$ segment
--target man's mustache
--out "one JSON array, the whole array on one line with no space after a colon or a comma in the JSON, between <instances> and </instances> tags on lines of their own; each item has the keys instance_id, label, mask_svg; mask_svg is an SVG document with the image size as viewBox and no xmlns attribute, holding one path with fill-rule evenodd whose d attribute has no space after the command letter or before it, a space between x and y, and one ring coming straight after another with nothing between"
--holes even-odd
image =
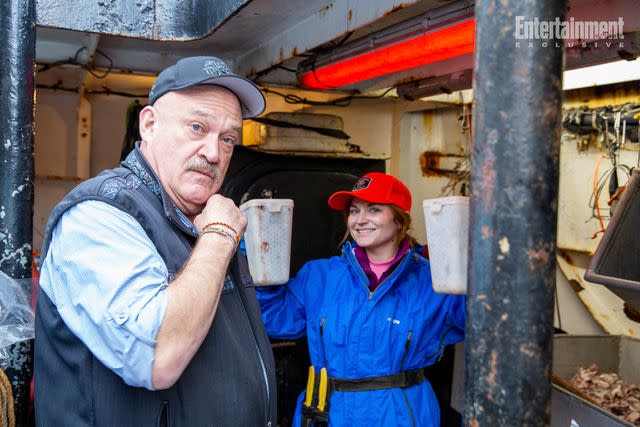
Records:
<instances>
[{"instance_id":1,"label":"man's mustache","mask_svg":"<svg viewBox=\"0 0 640 427\"><path fill-rule=\"evenodd\" d=\"M193 158L186 164L185 169L188 170L193 170L203 172L205 172L211 176L215 180L220 180L220 174L218 168L214 164L210 163L205 160L201 158Z\"/></svg>"}]
</instances>

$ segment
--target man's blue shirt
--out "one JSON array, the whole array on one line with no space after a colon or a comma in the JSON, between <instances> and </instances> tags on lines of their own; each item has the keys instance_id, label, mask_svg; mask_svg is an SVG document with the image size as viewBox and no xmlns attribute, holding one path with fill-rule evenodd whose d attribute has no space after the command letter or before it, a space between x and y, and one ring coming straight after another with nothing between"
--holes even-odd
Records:
<instances>
[{"instance_id":1,"label":"man's blue shirt","mask_svg":"<svg viewBox=\"0 0 640 427\"><path fill-rule=\"evenodd\" d=\"M53 232L50 247L41 267L40 286L56 306L63 320L69 328L103 364L120 376L127 384L152 389L152 370L156 337L166 311L168 270L160 255L140 224L130 215L106 203L92 200L79 203L64 213Z\"/></svg>"}]
</instances>

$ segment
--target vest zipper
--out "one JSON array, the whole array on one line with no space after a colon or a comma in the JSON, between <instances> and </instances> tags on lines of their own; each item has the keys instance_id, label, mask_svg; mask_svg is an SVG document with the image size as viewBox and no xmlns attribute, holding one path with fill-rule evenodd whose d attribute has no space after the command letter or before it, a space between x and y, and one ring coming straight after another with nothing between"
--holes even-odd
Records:
<instances>
[{"instance_id":1,"label":"vest zipper","mask_svg":"<svg viewBox=\"0 0 640 427\"><path fill-rule=\"evenodd\" d=\"M234 293L240 302L243 308L244 317L251 331L251 333L258 356L263 375L265 387L266 406L265 411L265 424L267 427L271 427L272 422L269 418L270 410L270 394L268 376L265 364L254 332L247 314L246 307L241 296L237 293L240 292L237 287L235 287L236 292Z\"/></svg>"},{"instance_id":2,"label":"vest zipper","mask_svg":"<svg viewBox=\"0 0 640 427\"><path fill-rule=\"evenodd\" d=\"M169 427L169 403L167 400L163 400L161 404L161 409L156 423L157 427Z\"/></svg>"}]
</instances>

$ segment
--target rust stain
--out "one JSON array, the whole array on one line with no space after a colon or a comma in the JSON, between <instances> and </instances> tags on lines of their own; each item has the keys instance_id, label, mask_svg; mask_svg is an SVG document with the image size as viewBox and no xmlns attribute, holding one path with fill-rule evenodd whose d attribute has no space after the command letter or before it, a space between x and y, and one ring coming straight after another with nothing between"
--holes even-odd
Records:
<instances>
[{"instance_id":1,"label":"rust stain","mask_svg":"<svg viewBox=\"0 0 640 427\"><path fill-rule=\"evenodd\" d=\"M520 353L521 353L531 358L532 358L536 357L536 353L531 344L521 344L519 348Z\"/></svg>"},{"instance_id":2,"label":"rust stain","mask_svg":"<svg viewBox=\"0 0 640 427\"><path fill-rule=\"evenodd\" d=\"M447 176L451 175L454 171L442 169L441 164L441 159L444 157L459 157L458 155L452 154L443 153L438 151L424 151L420 156L419 161L423 176Z\"/></svg>"},{"instance_id":3,"label":"rust stain","mask_svg":"<svg viewBox=\"0 0 640 427\"><path fill-rule=\"evenodd\" d=\"M486 382L488 383L490 387L494 388L497 384L496 385L497 367L496 368L497 360L497 354L496 350L492 350L490 360L490 371L485 377Z\"/></svg>"},{"instance_id":4,"label":"rust stain","mask_svg":"<svg viewBox=\"0 0 640 427\"><path fill-rule=\"evenodd\" d=\"M492 236L492 232L490 228L487 226L482 226L481 229L482 236L482 240L486 240L490 238Z\"/></svg>"},{"instance_id":5,"label":"rust stain","mask_svg":"<svg viewBox=\"0 0 640 427\"><path fill-rule=\"evenodd\" d=\"M298 52L297 47L293 47L291 51L291 56L294 57L298 55Z\"/></svg>"},{"instance_id":6,"label":"rust stain","mask_svg":"<svg viewBox=\"0 0 640 427\"><path fill-rule=\"evenodd\" d=\"M470 420L469 421L469 426L472 427L479 427L479 423L478 420L474 419Z\"/></svg>"},{"instance_id":7,"label":"rust stain","mask_svg":"<svg viewBox=\"0 0 640 427\"><path fill-rule=\"evenodd\" d=\"M269 246L269 243L264 241L263 241L260 246L261 250L264 251L268 250Z\"/></svg>"},{"instance_id":8,"label":"rust stain","mask_svg":"<svg viewBox=\"0 0 640 427\"><path fill-rule=\"evenodd\" d=\"M600 317L603 319L608 321L609 319L610 321L610 317L606 314L604 313L600 313Z\"/></svg>"},{"instance_id":9,"label":"rust stain","mask_svg":"<svg viewBox=\"0 0 640 427\"><path fill-rule=\"evenodd\" d=\"M482 300L487 298L487 295L485 294L480 294L477 296L477 300Z\"/></svg>"},{"instance_id":10,"label":"rust stain","mask_svg":"<svg viewBox=\"0 0 640 427\"><path fill-rule=\"evenodd\" d=\"M541 243L543 244L537 244L537 248L532 248L527 251L528 257L528 263L529 267L532 272L538 271L540 269L544 269L548 264L550 260L550 256L554 245Z\"/></svg>"},{"instance_id":11,"label":"rust stain","mask_svg":"<svg viewBox=\"0 0 640 427\"><path fill-rule=\"evenodd\" d=\"M349 8L348 15L348 22L351 22L353 17L353 11L350 9Z\"/></svg>"},{"instance_id":12,"label":"rust stain","mask_svg":"<svg viewBox=\"0 0 640 427\"><path fill-rule=\"evenodd\" d=\"M280 62L284 61L285 59L284 49L281 47L279 51L279 56Z\"/></svg>"},{"instance_id":13,"label":"rust stain","mask_svg":"<svg viewBox=\"0 0 640 427\"><path fill-rule=\"evenodd\" d=\"M573 279L569 280L568 279L569 284L574 291L574 292L579 293L584 290L584 289L577 280Z\"/></svg>"},{"instance_id":14,"label":"rust stain","mask_svg":"<svg viewBox=\"0 0 640 427\"><path fill-rule=\"evenodd\" d=\"M327 13L329 10L333 8L333 3L331 3L321 9L319 13L322 15Z\"/></svg>"},{"instance_id":15,"label":"rust stain","mask_svg":"<svg viewBox=\"0 0 640 427\"><path fill-rule=\"evenodd\" d=\"M485 302L480 303L489 311L493 310L492 309L491 305Z\"/></svg>"},{"instance_id":16,"label":"rust stain","mask_svg":"<svg viewBox=\"0 0 640 427\"><path fill-rule=\"evenodd\" d=\"M407 7L409 5L405 3L402 3L394 7L388 11L384 13L384 16L388 16L394 13Z\"/></svg>"},{"instance_id":17,"label":"rust stain","mask_svg":"<svg viewBox=\"0 0 640 427\"><path fill-rule=\"evenodd\" d=\"M480 167L480 178L478 187L478 191L480 204L484 211L490 211L494 209L494 200L493 196L496 188L496 172L495 168L496 158L493 150L495 145L498 141L498 131L494 129L487 133L487 143L485 147L484 160Z\"/></svg>"},{"instance_id":18,"label":"rust stain","mask_svg":"<svg viewBox=\"0 0 640 427\"><path fill-rule=\"evenodd\" d=\"M628 302L624 302L623 310L626 316L631 320L636 322L640 322L640 311L633 305L628 303Z\"/></svg>"},{"instance_id":19,"label":"rust stain","mask_svg":"<svg viewBox=\"0 0 640 427\"><path fill-rule=\"evenodd\" d=\"M558 250L558 255L568 263L572 265L574 264L571 257L570 256L567 252L560 250L559 252Z\"/></svg>"},{"instance_id":20,"label":"rust stain","mask_svg":"<svg viewBox=\"0 0 640 427\"><path fill-rule=\"evenodd\" d=\"M426 151L420 155L420 166L424 177L425 176L437 176L442 174L438 171L440 168L440 160L443 156L443 153L438 152L434 151Z\"/></svg>"}]
</instances>

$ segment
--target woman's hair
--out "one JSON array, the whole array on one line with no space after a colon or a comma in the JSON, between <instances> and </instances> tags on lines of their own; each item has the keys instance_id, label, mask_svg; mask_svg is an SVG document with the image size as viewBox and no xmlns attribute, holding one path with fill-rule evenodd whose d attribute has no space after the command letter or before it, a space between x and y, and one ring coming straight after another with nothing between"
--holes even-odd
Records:
<instances>
[{"instance_id":1,"label":"woman's hair","mask_svg":"<svg viewBox=\"0 0 640 427\"><path fill-rule=\"evenodd\" d=\"M402 241L405 237L409 237L410 247L412 248L420 245L409 232L411 230L412 220L410 214L394 204L387 204L392 210L394 218L394 222L401 226L397 236L397 240L398 242ZM343 211L346 229L345 233L339 244L340 248L350 237L348 226L349 209Z\"/></svg>"}]
</instances>

